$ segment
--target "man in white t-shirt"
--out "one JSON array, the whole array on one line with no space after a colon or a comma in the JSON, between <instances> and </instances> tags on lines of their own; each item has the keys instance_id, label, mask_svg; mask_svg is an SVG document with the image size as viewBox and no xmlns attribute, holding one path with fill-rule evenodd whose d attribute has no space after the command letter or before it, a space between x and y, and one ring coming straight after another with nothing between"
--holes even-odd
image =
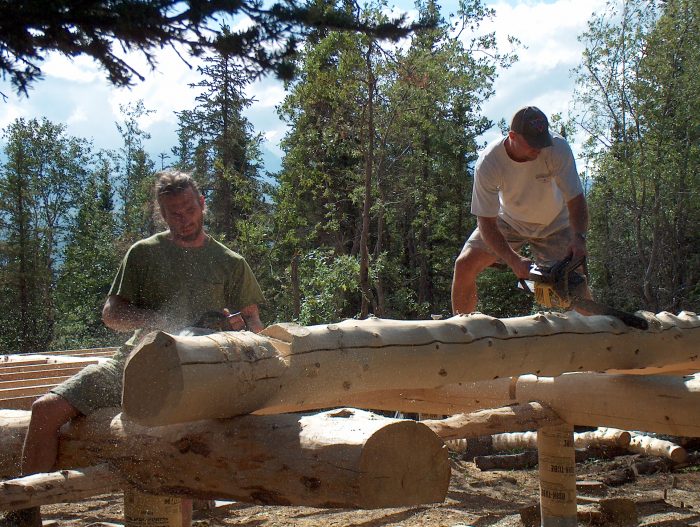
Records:
<instances>
[{"instance_id":1,"label":"man in white t-shirt","mask_svg":"<svg viewBox=\"0 0 700 527\"><path fill-rule=\"evenodd\" d=\"M529 244L536 262L541 265L550 265L564 258L569 254L578 257L586 254L586 235L588 224L587 205L570 146L562 136L550 132L547 118L542 111L533 106L527 106L515 113L507 136L489 144L479 157L475 169L471 211L477 218L477 227L466 242L455 264L452 288L452 308L454 314L474 312L477 304L476 277L487 267L500 260L506 263L519 279L527 279L533 261L516 252L525 244Z\"/></svg>"}]
</instances>

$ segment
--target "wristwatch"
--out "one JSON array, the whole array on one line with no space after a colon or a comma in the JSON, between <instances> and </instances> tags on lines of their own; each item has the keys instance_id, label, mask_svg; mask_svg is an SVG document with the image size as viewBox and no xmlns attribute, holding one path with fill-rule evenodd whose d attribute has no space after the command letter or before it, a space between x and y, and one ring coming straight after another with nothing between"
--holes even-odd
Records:
<instances>
[{"instance_id":1,"label":"wristwatch","mask_svg":"<svg viewBox=\"0 0 700 527\"><path fill-rule=\"evenodd\" d=\"M577 236L584 242L586 242L586 233L581 232L577 232L576 231L575 236Z\"/></svg>"}]
</instances>

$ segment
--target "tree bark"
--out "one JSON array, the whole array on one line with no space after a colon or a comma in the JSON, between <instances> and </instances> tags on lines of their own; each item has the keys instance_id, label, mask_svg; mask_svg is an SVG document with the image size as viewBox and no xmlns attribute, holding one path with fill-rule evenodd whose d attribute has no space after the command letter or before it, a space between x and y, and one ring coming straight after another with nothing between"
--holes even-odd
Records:
<instances>
[{"instance_id":1,"label":"tree bark","mask_svg":"<svg viewBox=\"0 0 700 527\"><path fill-rule=\"evenodd\" d=\"M159 331L148 336L127 362L124 380L124 412L137 421L151 426L208 418L230 417L272 407L301 408L326 408L340 400L378 390L434 389L445 385L493 379L531 372L541 375L556 375L572 371L638 370L653 373L655 368L697 360L697 350L700 345L700 317L686 313L676 316L665 313L650 318L651 329L644 331L629 328L613 317L554 313L500 320L479 314L434 321L351 320L336 324L305 327L286 324L271 326L261 334L228 332L196 337L176 337Z\"/></svg>"}]
</instances>

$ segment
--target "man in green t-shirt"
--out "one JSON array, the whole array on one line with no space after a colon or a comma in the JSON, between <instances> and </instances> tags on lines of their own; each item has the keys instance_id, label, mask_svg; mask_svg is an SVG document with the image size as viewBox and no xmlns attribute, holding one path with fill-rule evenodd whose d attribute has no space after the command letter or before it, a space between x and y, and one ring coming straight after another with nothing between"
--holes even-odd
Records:
<instances>
[{"instance_id":1,"label":"man in green t-shirt","mask_svg":"<svg viewBox=\"0 0 700 527\"><path fill-rule=\"evenodd\" d=\"M205 201L196 184L188 174L170 170L159 173L155 191L161 214L169 229L134 244L123 259L115 277L102 313L103 322L115 331L135 332L114 358L100 364L90 366L34 402L22 458L22 473L26 475L52 470L56 459L60 427L74 417L91 413L100 407L120 406L123 369L128 354L144 335L153 330L176 332L184 327L193 325L204 313L219 313L227 331L247 329L256 333L263 329L257 304L265 300L256 279L244 258L213 239L205 231L203 225ZM38 507L7 514L1 525L41 526L41 518Z\"/></svg>"}]
</instances>

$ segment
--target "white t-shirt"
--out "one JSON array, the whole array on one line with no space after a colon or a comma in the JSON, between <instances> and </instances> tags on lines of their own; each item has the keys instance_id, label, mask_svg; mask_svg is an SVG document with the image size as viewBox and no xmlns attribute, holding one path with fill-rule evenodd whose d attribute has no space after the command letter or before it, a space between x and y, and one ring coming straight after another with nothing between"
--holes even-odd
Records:
<instances>
[{"instance_id":1,"label":"white t-shirt","mask_svg":"<svg viewBox=\"0 0 700 527\"><path fill-rule=\"evenodd\" d=\"M494 217L499 216L521 234L528 237L544 237L569 225L567 202L583 192L571 148L562 136L552 133L553 146L542 149L535 161L517 162L508 157L504 144L504 137L489 144L479 157L476 165L472 198L471 211L475 216Z\"/></svg>"}]
</instances>

